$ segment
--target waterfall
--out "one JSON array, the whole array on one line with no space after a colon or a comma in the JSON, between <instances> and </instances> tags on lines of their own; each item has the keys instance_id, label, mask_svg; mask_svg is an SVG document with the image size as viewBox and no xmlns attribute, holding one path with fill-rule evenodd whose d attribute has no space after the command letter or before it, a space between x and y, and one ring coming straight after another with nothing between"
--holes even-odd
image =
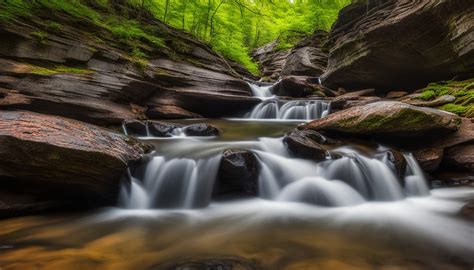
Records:
<instances>
[{"instance_id":1,"label":"waterfall","mask_svg":"<svg viewBox=\"0 0 474 270\"><path fill-rule=\"evenodd\" d=\"M411 154L404 155L408 165L404 179L399 179L390 162L377 155L370 156L348 147L342 147L332 150L343 157L316 162L292 157L285 147L282 138L262 138L256 141L226 142L212 142L197 140L188 140L185 146L170 145L167 151L175 151L175 155L153 157L148 163L141 180L131 176L131 184L127 192L122 192L121 201L125 208L187 208L206 207L212 200L212 192L218 173L222 150L228 148L247 148L256 154L260 170L258 181L259 197L269 200L292 201L310 203L322 206L342 206L358 204L368 201L393 201L412 196L423 196L429 193L423 173ZM197 152L202 154L194 157L179 157L183 147L190 153Z\"/></svg>"},{"instance_id":2,"label":"waterfall","mask_svg":"<svg viewBox=\"0 0 474 270\"><path fill-rule=\"evenodd\" d=\"M318 119L327 116L330 112L330 103L322 100L305 100L283 101L276 99L269 99L263 101L259 104L249 113L244 117L251 119L271 119L294 120L309 120Z\"/></svg>"},{"instance_id":3,"label":"waterfall","mask_svg":"<svg viewBox=\"0 0 474 270\"><path fill-rule=\"evenodd\" d=\"M270 91L273 85L261 86L249 83L252 90L253 95L261 99L261 103L257 105L253 110L245 115L246 118L253 119L270 119L293 120L309 120L318 119L327 116L330 112L330 102L319 100L295 100L289 101L281 100Z\"/></svg>"}]
</instances>

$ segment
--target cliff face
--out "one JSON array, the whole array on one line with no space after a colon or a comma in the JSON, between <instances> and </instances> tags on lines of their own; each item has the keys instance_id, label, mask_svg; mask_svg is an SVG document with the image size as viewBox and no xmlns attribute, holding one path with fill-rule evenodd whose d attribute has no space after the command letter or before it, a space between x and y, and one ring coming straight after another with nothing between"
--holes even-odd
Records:
<instances>
[{"instance_id":1,"label":"cliff face","mask_svg":"<svg viewBox=\"0 0 474 270\"><path fill-rule=\"evenodd\" d=\"M36 15L0 21L0 40L5 41L0 43L0 109L19 109L72 118L100 125L116 125L128 118L175 118L231 115L250 108L258 101L251 97L251 92L247 84L242 80L243 76L251 76L244 69L220 56L203 43L148 16L141 16L141 23L152 36L156 35L160 40L145 36L131 42L120 38L107 27L85 21L79 21L70 15L49 13L47 9Z\"/></svg>"},{"instance_id":2,"label":"cliff face","mask_svg":"<svg viewBox=\"0 0 474 270\"><path fill-rule=\"evenodd\" d=\"M326 71L322 77L325 85L332 88L341 87L352 89L372 87L383 90L398 89L405 89L409 90L424 87L428 82L450 79L459 75L473 75L474 69L474 2L469 0L448 0L444 1L430 0L391 0L389 1L370 1L371 5L361 4L354 4L347 7L340 12L339 19L335 24L329 36L328 46L330 50L328 66Z\"/></svg>"}]
</instances>

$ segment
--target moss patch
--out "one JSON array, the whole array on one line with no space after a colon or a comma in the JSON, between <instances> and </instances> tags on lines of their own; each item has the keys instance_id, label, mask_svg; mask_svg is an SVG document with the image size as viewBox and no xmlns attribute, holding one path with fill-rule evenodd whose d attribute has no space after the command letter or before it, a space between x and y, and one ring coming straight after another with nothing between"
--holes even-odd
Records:
<instances>
[{"instance_id":1,"label":"moss patch","mask_svg":"<svg viewBox=\"0 0 474 270\"><path fill-rule=\"evenodd\" d=\"M474 117L474 78L462 81L444 81L435 83L431 83L423 89L419 90L420 94L419 99L428 100L432 100L440 96L445 95L451 95L457 98L454 102L436 108L457 114L466 117Z\"/></svg>"},{"instance_id":2,"label":"moss patch","mask_svg":"<svg viewBox=\"0 0 474 270\"><path fill-rule=\"evenodd\" d=\"M59 66L57 66L53 68L47 68L35 66L33 66L29 73L39 75L46 76L50 76L62 73L84 74L86 74L93 73L94 71L89 69L73 67Z\"/></svg>"}]
</instances>

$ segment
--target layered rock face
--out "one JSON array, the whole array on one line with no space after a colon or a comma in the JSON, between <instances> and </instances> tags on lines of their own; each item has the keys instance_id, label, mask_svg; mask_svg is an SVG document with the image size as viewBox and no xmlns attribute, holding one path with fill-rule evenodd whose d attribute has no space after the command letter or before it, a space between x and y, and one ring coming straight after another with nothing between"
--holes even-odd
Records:
<instances>
[{"instance_id":1,"label":"layered rock face","mask_svg":"<svg viewBox=\"0 0 474 270\"><path fill-rule=\"evenodd\" d=\"M44 207L43 197L45 201L57 200L71 202L79 201L85 206L89 200L95 203L110 203L116 199L121 179L129 163L140 160L149 147L125 136L116 134L89 124L59 117L21 111L15 112L0 112L0 175L2 192L18 193L18 188L23 187L22 197L32 196L41 202L38 207ZM3 201L4 205L0 212L7 208L13 211L16 209ZM29 200L22 200L16 202L20 208L26 206L20 202Z\"/></svg>"},{"instance_id":2,"label":"layered rock face","mask_svg":"<svg viewBox=\"0 0 474 270\"><path fill-rule=\"evenodd\" d=\"M169 27L157 21L147 22L157 29L165 44L161 47L143 42L143 49L149 57L149 61L138 60L128 52L121 49L111 32L94 25L85 27L71 23L65 15L54 19L63 25L60 31L49 29L45 20L14 19L0 23L0 39L9 41L0 43L0 109L20 109L67 117L101 125L119 125L124 119L141 118L176 118L213 117L232 114L252 108L259 101L251 97L250 88L233 69L236 65L227 61L215 53L206 45L175 29ZM98 42L90 35L92 30L107 42ZM43 32L41 39L33 33Z\"/></svg>"},{"instance_id":3,"label":"layered rock face","mask_svg":"<svg viewBox=\"0 0 474 270\"><path fill-rule=\"evenodd\" d=\"M278 40L276 40L259 48L255 50L253 54L253 58L259 62L261 69L260 69L262 77L263 78L268 81L276 81L280 76L281 72L286 60L290 53L290 49L278 50Z\"/></svg>"},{"instance_id":4,"label":"layered rock face","mask_svg":"<svg viewBox=\"0 0 474 270\"><path fill-rule=\"evenodd\" d=\"M386 91L403 89L410 90L422 87L429 82L452 78L459 75L469 75L474 73L474 19L474 2L469 0L449 0L445 1L429 0L390 0L388 1L369 1L370 5L362 4L353 4L343 9L329 36L328 46L330 50L328 67L323 76L323 84L331 88L343 87L349 89L375 88Z\"/></svg>"}]
</instances>

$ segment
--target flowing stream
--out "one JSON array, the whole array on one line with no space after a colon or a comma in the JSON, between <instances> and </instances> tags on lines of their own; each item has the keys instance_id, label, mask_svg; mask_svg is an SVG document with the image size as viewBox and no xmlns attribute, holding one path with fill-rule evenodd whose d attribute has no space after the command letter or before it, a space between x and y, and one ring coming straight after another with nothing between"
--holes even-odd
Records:
<instances>
[{"instance_id":1,"label":"flowing stream","mask_svg":"<svg viewBox=\"0 0 474 270\"><path fill-rule=\"evenodd\" d=\"M385 146L346 140L343 145L331 147L325 160L316 161L297 158L288 150L282 137L298 124L307 120L326 116L330 111L330 105L321 101L282 101L272 95L269 89L254 87L254 94L262 95L262 102L244 120L210 119L204 121L219 128L222 134L215 137L187 137L178 132L169 138L144 137L139 139L155 145L157 149L147 157L146 161L128 171L129 182L124 183L117 207L104 209L89 214L28 217L0 221L0 269L270 269L471 269L474 263L474 224L458 215L459 210L469 200L474 198L474 189L469 187L430 189L423 173L412 154L402 153L407 167L400 173L390 154L391 149ZM218 180L222 153L228 149L248 150L255 154L259 170L257 177L258 190L255 196L224 199L216 198L214 192ZM174 122L184 126L204 120L180 120ZM292 119L298 121L275 121Z\"/></svg>"}]
</instances>

